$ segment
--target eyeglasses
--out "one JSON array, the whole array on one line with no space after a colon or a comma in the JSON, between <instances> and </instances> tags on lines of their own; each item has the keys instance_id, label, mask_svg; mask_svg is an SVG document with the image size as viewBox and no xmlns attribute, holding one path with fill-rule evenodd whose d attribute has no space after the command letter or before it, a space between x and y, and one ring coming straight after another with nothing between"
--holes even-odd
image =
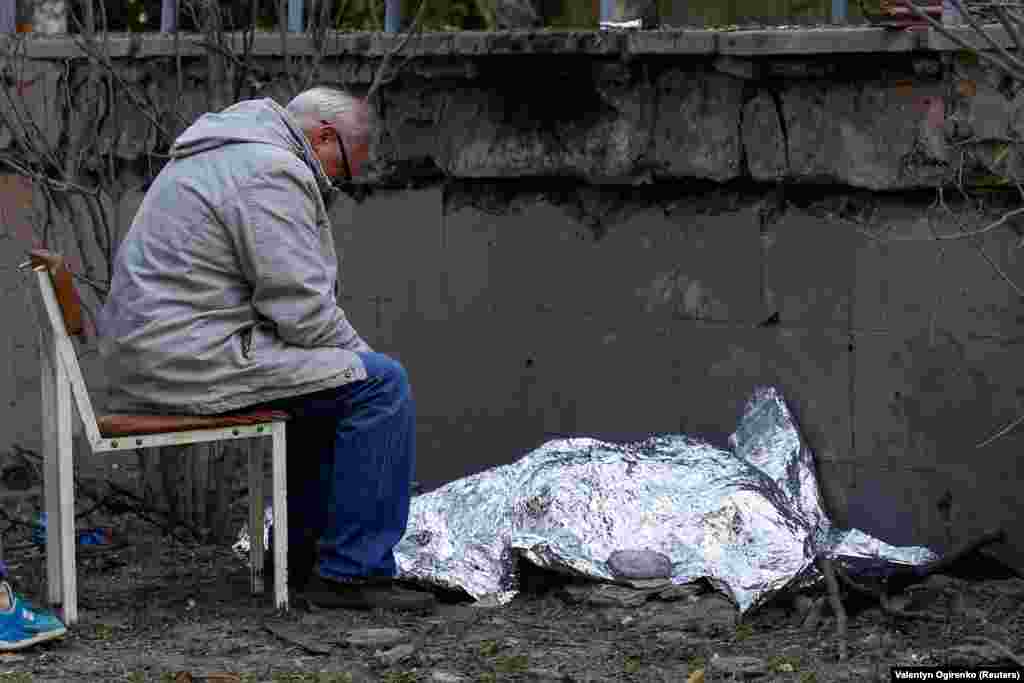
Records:
<instances>
[{"instance_id":1,"label":"eyeglasses","mask_svg":"<svg viewBox=\"0 0 1024 683\"><path fill-rule=\"evenodd\" d=\"M344 143L340 134L336 127L326 121L322 121L323 125L329 128L335 135L344 167L344 180L339 180L332 177L332 185L336 191L343 193L358 202L360 202L368 195L368 188L363 185L358 185L354 183L354 179Z\"/></svg>"}]
</instances>

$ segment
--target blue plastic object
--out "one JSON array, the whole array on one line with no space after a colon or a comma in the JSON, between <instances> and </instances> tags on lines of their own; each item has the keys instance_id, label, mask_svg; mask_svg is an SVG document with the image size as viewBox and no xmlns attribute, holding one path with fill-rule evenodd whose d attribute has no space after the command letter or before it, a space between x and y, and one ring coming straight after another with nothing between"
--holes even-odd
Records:
<instances>
[{"instance_id":1,"label":"blue plastic object","mask_svg":"<svg viewBox=\"0 0 1024 683\"><path fill-rule=\"evenodd\" d=\"M109 529L101 528L93 528L91 529L83 529L78 531L78 544L83 545L108 545L112 541ZM45 545L47 533L47 513L44 512L40 514L38 522L32 532L31 538L31 542L37 545Z\"/></svg>"}]
</instances>

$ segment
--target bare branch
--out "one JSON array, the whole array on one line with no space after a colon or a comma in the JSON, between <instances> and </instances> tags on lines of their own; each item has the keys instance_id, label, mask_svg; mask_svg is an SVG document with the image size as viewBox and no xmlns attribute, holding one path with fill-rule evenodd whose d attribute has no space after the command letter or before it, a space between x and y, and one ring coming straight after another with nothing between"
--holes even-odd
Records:
<instances>
[{"instance_id":1,"label":"bare branch","mask_svg":"<svg viewBox=\"0 0 1024 683\"><path fill-rule=\"evenodd\" d=\"M896 237L882 238L865 231L861 233L880 243L911 242L923 242L957 240L968 239L986 234L1000 227L1012 218L1024 213L1024 207L1020 207L1007 212L994 222L978 230L953 234L936 234L931 238L913 237Z\"/></svg>"},{"instance_id":2,"label":"bare branch","mask_svg":"<svg viewBox=\"0 0 1024 683\"><path fill-rule=\"evenodd\" d=\"M384 57L376 72L370 88L366 96L367 101L371 100L374 96L382 83L383 76L394 56L403 50L413 36L419 32L420 26L426 10L429 0L421 0L421 1L413 22L402 41Z\"/></svg>"},{"instance_id":3,"label":"bare branch","mask_svg":"<svg viewBox=\"0 0 1024 683\"><path fill-rule=\"evenodd\" d=\"M1024 49L1024 38L1023 40L1018 26L1014 25L1009 15L1003 6L997 5L994 9L998 19L1013 40L1017 51L1020 52Z\"/></svg>"},{"instance_id":4,"label":"bare branch","mask_svg":"<svg viewBox=\"0 0 1024 683\"><path fill-rule=\"evenodd\" d=\"M14 124L9 120L6 114L0 111L0 118L11 134L17 137L19 145L30 156L37 158L32 160L45 159L55 166L59 166L54 148L49 145L47 137L40 128L38 122L30 116L24 116L28 112L23 112L24 102L22 98L12 99L9 88L0 88L8 104L12 117L16 120ZM10 63L16 59L15 50L5 50L3 54L4 59ZM23 74L12 74L16 83L21 83L25 81ZM15 48L21 46L20 42L15 44ZM23 65L27 59L18 62Z\"/></svg>"},{"instance_id":5,"label":"bare branch","mask_svg":"<svg viewBox=\"0 0 1024 683\"><path fill-rule=\"evenodd\" d=\"M241 63L236 70L236 75L234 93L234 100L238 102L242 97L243 88L248 81L251 64L250 58L252 50L254 44L255 32L258 19L258 12L259 4L258 0L250 0L250 23L242 37L243 47L243 53Z\"/></svg>"},{"instance_id":6,"label":"bare branch","mask_svg":"<svg viewBox=\"0 0 1024 683\"><path fill-rule=\"evenodd\" d=\"M309 88L319 73L320 68L327 46L327 30L330 10L330 6L327 0L320 0L320 14L319 18L312 27L312 33L314 49L314 53L311 67L307 69L307 75L303 86L303 90Z\"/></svg>"},{"instance_id":7,"label":"bare branch","mask_svg":"<svg viewBox=\"0 0 1024 683\"><path fill-rule=\"evenodd\" d=\"M1019 74L1024 73L1024 63L1017 57L1011 54L990 36L988 32L976 21L971 12L960 0L951 0L958 11L971 28L977 33L999 54L1018 70L1016 78L1020 78Z\"/></svg>"},{"instance_id":8,"label":"bare branch","mask_svg":"<svg viewBox=\"0 0 1024 683\"><path fill-rule=\"evenodd\" d=\"M52 178L42 173L28 169L19 162L9 156L0 154L0 163L7 166L21 175L37 183L43 184L56 191L70 193L78 193L90 196L95 196L99 194L99 188L89 188L74 183Z\"/></svg>"},{"instance_id":9,"label":"bare branch","mask_svg":"<svg viewBox=\"0 0 1024 683\"><path fill-rule=\"evenodd\" d=\"M829 602L836 620L836 634L838 645L840 661L846 661L848 657L847 626L847 616L840 595L834 567L831 560L824 555L819 555L816 559L816 563L824 577L828 593Z\"/></svg>"},{"instance_id":10,"label":"bare branch","mask_svg":"<svg viewBox=\"0 0 1024 683\"><path fill-rule=\"evenodd\" d=\"M184 75L182 61L180 23L180 0L174 0L175 13L175 17L173 37L173 42L175 58L176 80L176 97L175 102L181 102L184 91Z\"/></svg>"},{"instance_id":11,"label":"bare branch","mask_svg":"<svg viewBox=\"0 0 1024 683\"><path fill-rule=\"evenodd\" d=\"M926 612L918 613L910 613L891 605L885 590L877 590L861 584L852 579L841 565L837 565L834 572L841 583L851 590L861 595L877 599L884 614L894 617L909 619L920 619L928 621L938 621L945 622L944 618Z\"/></svg>"},{"instance_id":12,"label":"bare branch","mask_svg":"<svg viewBox=\"0 0 1024 683\"><path fill-rule=\"evenodd\" d=\"M1024 290L1010 278L1008 274L988 255L983 246L979 245L973 245L976 250L979 254L991 267L998 276L1011 287L1018 296L1024 299Z\"/></svg>"},{"instance_id":13,"label":"bare branch","mask_svg":"<svg viewBox=\"0 0 1024 683\"><path fill-rule=\"evenodd\" d=\"M976 445L977 450L985 447L1014 430L1017 427L1024 422L1024 415L1022 415L1001 429L993 435Z\"/></svg>"},{"instance_id":14,"label":"bare branch","mask_svg":"<svg viewBox=\"0 0 1024 683\"><path fill-rule=\"evenodd\" d=\"M136 90L126 83L117 73L108 56L97 53L81 39L76 39L81 50L91 55L111 74L131 100L141 114L168 140L174 138L170 133L156 117L152 111L152 106L143 101ZM176 110L172 109L172 113L185 125L190 124Z\"/></svg>"},{"instance_id":15,"label":"bare branch","mask_svg":"<svg viewBox=\"0 0 1024 683\"><path fill-rule=\"evenodd\" d=\"M1017 80L1024 80L1024 74L1017 73L1013 66L998 58L987 53L979 47L970 44L954 34L945 26L922 10L911 0L902 0L903 5L910 9L914 14L923 19L934 29L952 42L964 49L976 54L979 58L991 63L1009 76Z\"/></svg>"},{"instance_id":16,"label":"bare branch","mask_svg":"<svg viewBox=\"0 0 1024 683\"><path fill-rule=\"evenodd\" d=\"M278 0L278 19L283 63L287 80L290 86L292 95L297 94L297 83L292 68L289 57L288 43L287 6L287 0Z\"/></svg>"},{"instance_id":17,"label":"bare branch","mask_svg":"<svg viewBox=\"0 0 1024 683\"><path fill-rule=\"evenodd\" d=\"M1013 281L1009 276L988 254L984 249L984 245L975 243L972 240L971 245L988 264L998 276L1002 279L1016 292L1018 296L1024 298L1024 290ZM957 219L953 212L945 203L942 197L942 189L938 189L938 199L937 203L943 211L950 215L957 224L962 233L965 232L961 221ZM962 185L957 186L966 201L970 199ZM938 236L929 220L929 226L934 236ZM944 255L941 244L939 244L940 260Z\"/></svg>"}]
</instances>

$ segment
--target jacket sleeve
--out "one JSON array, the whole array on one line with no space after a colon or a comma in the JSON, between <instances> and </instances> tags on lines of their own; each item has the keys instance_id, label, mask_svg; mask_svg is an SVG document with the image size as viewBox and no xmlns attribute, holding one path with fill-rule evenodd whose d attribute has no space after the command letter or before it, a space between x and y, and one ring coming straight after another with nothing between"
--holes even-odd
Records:
<instances>
[{"instance_id":1,"label":"jacket sleeve","mask_svg":"<svg viewBox=\"0 0 1024 683\"><path fill-rule=\"evenodd\" d=\"M338 306L332 287L331 275L336 269L326 262L320 234L321 227L317 220L317 189L312 178L306 179L292 164L278 164L246 183L223 216L236 240L240 269L253 288L253 304L258 312L276 325L278 334L286 343L307 348L329 346L341 347L354 351L371 351Z\"/></svg>"}]
</instances>

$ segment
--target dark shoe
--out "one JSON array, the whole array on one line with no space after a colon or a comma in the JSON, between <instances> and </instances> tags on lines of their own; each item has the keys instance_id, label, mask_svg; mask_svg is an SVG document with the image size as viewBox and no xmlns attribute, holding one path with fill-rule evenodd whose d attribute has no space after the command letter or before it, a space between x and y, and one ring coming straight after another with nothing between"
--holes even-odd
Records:
<instances>
[{"instance_id":1,"label":"dark shoe","mask_svg":"<svg viewBox=\"0 0 1024 683\"><path fill-rule=\"evenodd\" d=\"M315 572L304 589L304 597L314 605L325 608L369 609L377 608L410 611L433 609L436 604L436 599L432 593L401 588L389 580L377 580L365 583L344 583L325 579Z\"/></svg>"}]
</instances>

